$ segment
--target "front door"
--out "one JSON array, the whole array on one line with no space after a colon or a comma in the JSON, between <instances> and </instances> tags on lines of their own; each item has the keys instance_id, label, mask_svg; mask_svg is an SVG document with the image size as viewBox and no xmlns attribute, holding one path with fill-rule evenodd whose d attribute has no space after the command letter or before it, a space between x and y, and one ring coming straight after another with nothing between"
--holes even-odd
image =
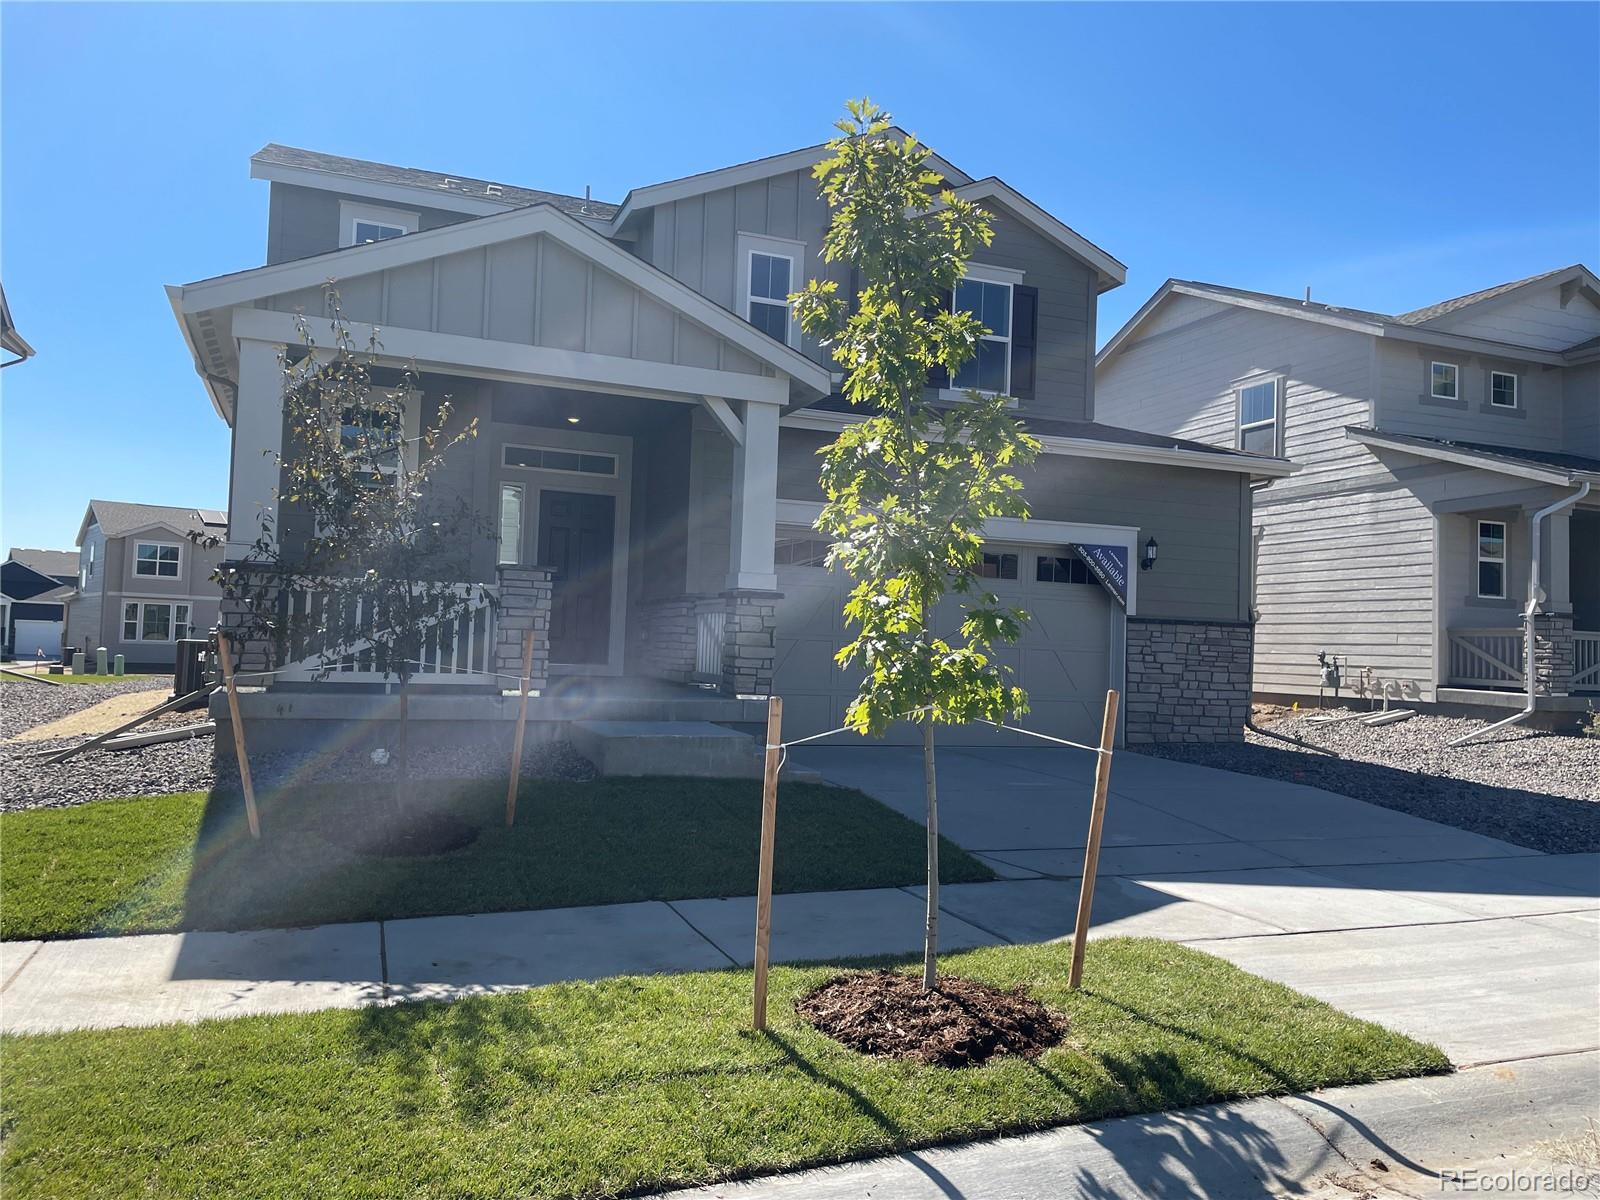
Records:
<instances>
[{"instance_id":1,"label":"front door","mask_svg":"<svg viewBox=\"0 0 1600 1200\"><path fill-rule=\"evenodd\" d=\"M609 495L541 489L539 500L538 563L553 570L550 634L550 660L553 664L605 666L609 660L612 596L612 570L616 499Z\"/></svg>"}]
</instances>

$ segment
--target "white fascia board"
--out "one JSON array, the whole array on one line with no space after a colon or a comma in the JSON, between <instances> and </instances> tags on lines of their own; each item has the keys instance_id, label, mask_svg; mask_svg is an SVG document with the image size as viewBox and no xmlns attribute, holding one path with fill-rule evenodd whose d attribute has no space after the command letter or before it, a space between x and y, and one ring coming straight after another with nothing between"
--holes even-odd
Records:
<instances>
[{"instance_id":1,"label":"white fascia board","mask_svg":"<svg viewBox=\"0 0 1600 1200\"><path fill-rule=\"evenodd\" d=\"M185 344L191 355L193 365L203 384L217 414L230 427L232 423L231 411L219 393L218 384L204 366L202 357L194 341L188 318L182 307L182 289L173 285L166 285L165 291Z\"/></svg>"},{"instance_id":2,"label":"white fascia board","mask_svg":"<svg viewBox=\"0 0 1600 1200\"><path fill-rule=\"evenodd\" d=\"M1169 277L1108 341L1096 356L1095 364L1097 368L1103 365L1142 324L1161 302L1175 289L1176 281Z\"/></svg>"},{"instance_id":3,"label":"white fascia board","mask_svg":"<svg viewBox=\"0 0 1600 1200\"><path fill-rule=\"evenodd\" d=\"M1346 437L1369 447L1379 447L1423 458L1476 468L1493 473L1550 484L1565 485L1574 480L1600 481L1600 473L1570 472L1556 468L1541 468L1528 464L1520 464L1487 459L1469 452L1443 447L1426 446L1387 437L1380 433L1357 431L1346 428Z\"/></svg>"},{"instance_id":4,"label":"white fascia board","mask_svg":"<svg viewBox=\"0 0 1600 1200\"><path fill-rule=\"evenodd\" d=\"M371 198L390 203L477 215L485 215L507 211L516 207L503 201L466 196L449 190L365 180L339 173L251 160L251 178Z\"/></svg>"},{"instance_id":5,"label":"white fascia board","mask_svg":"<svg viewBox=\"0 0 1600 1200\"><path fill-rule=\"evenodd\" d=\"M1030 226L1066 251L1094 268L1105 285L1098 289L1101 293L1126 282L1126 266L997 177L990 177L952 189L957 197L973 201L992 199L1004 204Z\"/></svg>"},{"instance_id":6,"label":"white fascia board","mask_svg":"<svg viewBox=\"0 0 1600 1200\"><path fill-rule=\"evenodd\" d=\"M1297 473L1302 465L1281 459L1171 448L1132 445L1125 443L1033 433L1045 454L1107 459L1223 471L1263 478L1281 478ZM781 424L786 427L828 431L836 431L866 418L862 415L802 409L783 417Z\"/></svg>"},{"instance_id":7,"label":"white fascia board","mask_svg":"<svg viewBox=\"0 0 1600 1200\"><path fill-rule=\"evenodd\" d=\"M188 545L189 531L163 521L154 521L114 535L114 539L124 539L131 538L157 531L167 532L177 537L182 544Z\"/></svg>"},{"instance_id":8,"label":"white fascia board","mask_svg":"<svg viewBox=\"0 0 1600 1200\"><path fill-rule=\"evenodd\" d=\"M179 289L182 312L189 313L246 304L274 295L320 286L330 278L369 274L534 234L549 236L588 259L820 395L829 394L829 370L766 335L700 293L626 251L589 226L545 203L441 228L185 285Z\"/></svg>"},{"instance_id":9,"label":"white fascia board","mask_svg":"<svg viewBox=\"0 0 1600 1200\"><path fill-rule=\"evenodd\" d=\"M630 218L640 210L790 172L809 169L830 153L826 144L819 144L740 164L712 170L630 190L610 222L612 232L620 231ZM963 186L971 181L969 176L935 153L930 158L931 165L953 186ZM906 135L904 130L894 126L889 132L902 140Z\"/></svg>"},{"instance_id":10,"label":"white fascia board","mask_svg":"<svg viewBox=\"0 0 1600 1200\"><path fill-rule=\"evenodd\" d=\"M697 404L708 394L758 403L782 404L788 401L788 383L784 377L748 374L489 340L470 336L348 322L353 343L359 347L376 338L382 360L403 364L413 362L424 368L448 369L479 377L610 392ZM295 314L243 308L234 315L235 338L293 346L301 342ZM310 318L313 329L328 318Z\"/></svg>"}]
</instances>

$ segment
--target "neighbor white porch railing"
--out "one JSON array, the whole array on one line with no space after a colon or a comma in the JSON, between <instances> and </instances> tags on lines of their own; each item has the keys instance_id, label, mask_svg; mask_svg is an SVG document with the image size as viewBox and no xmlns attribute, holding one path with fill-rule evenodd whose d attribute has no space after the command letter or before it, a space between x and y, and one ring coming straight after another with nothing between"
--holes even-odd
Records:
<instances>
[{"instance_id":1,"label":"neighbor white porch railing","mask_svg":"<svg viewBox=\"0 0 1600 1200\"><path fill-rule=\"evenodd\" d=\"M357 629L361 633L326 653L314 628L323 625L324 607L331 602L327 593L312 591L291 592L287 602L291 607L291 629L296 631L287 653L288 663L278 671L278 678L288 680L322 680L345 683L399 682L394 670L386 671L381 650L373 645L372 634L376 629L377 605L365 597L346 602L353 606L349 623L338 621L340 627ZM494 682L487 675L493 668L495 610L489 599L495 589L486 585L456 584L455 594L474 597L474 605L453 623L437 624L427 631L412 681L430 684L481 685ZM300 619L310 616L310 630L299 630Z\"/></svg>"},{"instance_id":2,"label":"neighbor white porch railing","mask_svg":"<svg viewBox=\"0 0 1600 1200\"><path fill-rule=\"evenodd\" d=\"M719 597L699 604L696 610L696 645L694 675L696 682L720 682L723 668L723 648L727 616L727 610Z\"/></svg>"},{"instance_id":3,"label":"neighbor white porch railing","mask_svg":"<svg viewBox=\"0 0 1600 1200\"><path fill-rule=\"evenodd\" d=\"M1448 631L1449 651L1449 679L1452 686L1518 687L1525 685L1523 644L1524 632L1517 628L1494 628L1490 629L1452 629Z\"/></svg>"},{"instance_id":4,"label":"neighbor white porch railing","mask_svg":"<svg viewBox=\"0 0 1600 1200\"><path fill-rule=\"evenodd\" d=\"M1600 631L1574 631L1574 671L1570 684L1571 690L1600 691Z\"/></svg>"}]
</instances>

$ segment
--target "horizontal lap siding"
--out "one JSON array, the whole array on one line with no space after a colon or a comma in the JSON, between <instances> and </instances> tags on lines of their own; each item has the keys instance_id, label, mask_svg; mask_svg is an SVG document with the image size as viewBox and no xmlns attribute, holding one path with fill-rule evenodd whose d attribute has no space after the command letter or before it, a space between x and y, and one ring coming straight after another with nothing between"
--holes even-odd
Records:
<instances>
[{"instance_id":1,"label":"horizontal lap siding","mask_svg":"<svg viewBox=\"0 0 1600 1200\"><path fill-rule=\"evenodd\" d=\"M1562 285L1553 285L1531 289L1528 295L1487 305L1476 305L1430 322L1430 328L1516 345L1524 345L1551 350L1563 350L1600 335L1600 311L1582 296L1572 296L1564 306L1561 302Z\"/></svg>"},{"instance_id":2,"label":"horizontal lap siding","mask_svg":"<svg viewBox=\"0 0 1600 1200\"><path fill-rule=\"evenodd\" d=\"M1567 406L1563 376L1569 369L1547 367L1498 355L1481 355L1405 342L1386 342L1380 345L1381 395L1375 424L1384 431L1538 450L1574 452L1563 430L1563 411ZM1455 406L1430 401L1430 371L1434 360L1458 365L1461 403ZM1488 404L1490 371L1506 370L1518 375L1518 408L1497 410ZM1600 408L1600 394L1592 402Z\"/></svg>"}]
</instances>

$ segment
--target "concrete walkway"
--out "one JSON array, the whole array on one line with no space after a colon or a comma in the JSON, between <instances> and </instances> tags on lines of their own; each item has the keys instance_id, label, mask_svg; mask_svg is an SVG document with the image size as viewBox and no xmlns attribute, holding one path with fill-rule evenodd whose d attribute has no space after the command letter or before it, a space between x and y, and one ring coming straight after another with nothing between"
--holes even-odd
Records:
<instances>
[{"instance_id":1,"label":"concrete walkway","mask_svg":"<svg viewBox=\"0 0 1600 1200\"><path fill-rule=\"evenodd\" d=\"M1595 1048L1600 1036L1600 855L1547 856L1312 789L1124 753L1117 758L1094 914L1094 935L1139 934L1187 942L1364 1016L1437 1042L1460 1064ZM748 965L753 951L754 901L743 898L659 902L238 933L195 933L0 945L0 1029L18 1033L160 1023L459 996L577 978ZM1065 750L944 751L940 759L944 829L1009 879L947 887L941 897L945 949L1070 936L1088 802L1089 756ZM915 951L920 947L922 897L914 887L778 896L774 905L774 959L787 962ZM879 748L811 752L801 762L838 782L858 786L913 817L920 815L916 752Z\"/></svg>"}]
</instances>

